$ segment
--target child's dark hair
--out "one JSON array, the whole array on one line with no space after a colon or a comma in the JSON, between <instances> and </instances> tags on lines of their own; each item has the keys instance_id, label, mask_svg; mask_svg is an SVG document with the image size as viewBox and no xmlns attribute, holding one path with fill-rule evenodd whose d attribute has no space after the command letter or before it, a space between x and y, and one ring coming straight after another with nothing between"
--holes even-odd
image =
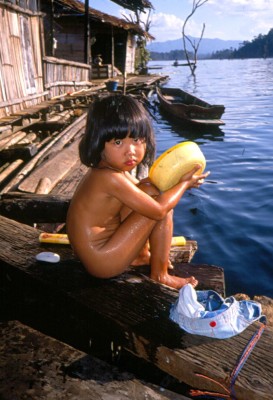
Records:
<instances>
[{"instance_id":1,"label":"child's dark hair","mask_svg":"<svg viewBox=\"0 0 273 400\"><path fill-rule=\"evenodd\" d=\"M91 106L88 114L85 133L80 142L79 148L80 158L83 164L96 167L99 163L101 159L101 154L104 148L105 143L113 139L123 139L128 135L133 138L143 138L146 142L146 151L142 163L150 166L154 160L155 150L155 146L154 133L150 117L142 104L136 99L129 95L114 94L103 98L94 102Z\"/></svg>"}]
</instances>

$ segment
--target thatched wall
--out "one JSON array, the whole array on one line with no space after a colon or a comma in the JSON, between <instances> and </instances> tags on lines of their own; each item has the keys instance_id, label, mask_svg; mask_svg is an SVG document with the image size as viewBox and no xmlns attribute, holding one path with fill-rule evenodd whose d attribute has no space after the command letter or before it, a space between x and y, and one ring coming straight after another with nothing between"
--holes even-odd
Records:
<instances>
[{"instance_id":1,"label":"thatched wall","mask_svg":"<svg viewBox=\"0 0 273 400\"><path fill-rule=\"evenodd\" d=\"M42 47L41 49L40 18L39 13L34 13L5 4L0 2L0 30L1 34L0 49L0 118L11 114L41 102L46 94L43 85L43 74L41 57Z\"/></svg>"},{"instance_id":2,"label":"thatched wall","mask_svg":"<svg viewBox=\"0 0 273 400\"><path fill-rule=\"evenodd\" d=\"M0 44L0 119L18 113L26 108L30 108L40 103L49 98L65 93L85 88L91 85L90 80L90 65L59 59L52 57L43 57L45 53L44 48L44 39L42 18L42 14L37 12L24 9L9 3L4 3L0 0L0 33L1 37Z\"/></svg>"}]
</instances>

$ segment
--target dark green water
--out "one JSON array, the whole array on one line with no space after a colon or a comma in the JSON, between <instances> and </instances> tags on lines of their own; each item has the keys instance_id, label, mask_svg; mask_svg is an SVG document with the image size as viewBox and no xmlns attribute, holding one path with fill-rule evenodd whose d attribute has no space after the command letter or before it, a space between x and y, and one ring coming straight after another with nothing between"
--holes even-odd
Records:
<instances>
[{"instance_id":1,"label":"dark green water","mask_svg":"<svg viewBox=\"0 0 273 400\"><path fill-rule=\"evenodd\" d=\"M173 67L170 62L150 62L150 65L161 65L163 70L155 71L169 76L169 81L164 85L184 89L213 104L224 104L226 108L223 118L225 124L219 131L214 132L208 128L201 131L184 129L179 123L172 123L156 109L155 113L157 120L155 124L158 155L176 143L187 140L195 141L201 148L207 160L207 170L211 171L209 181L200 188L186 193L175 210L175 235L183 235L198 241L199 248L192 262L217 265L223 267L225 271L227 295L231 295L240 292L252 295L265 295L273 297L273 60L254 60L217 60L199 61L195 79L191 76L188 67Z\"/></svg>"}]
</instances>

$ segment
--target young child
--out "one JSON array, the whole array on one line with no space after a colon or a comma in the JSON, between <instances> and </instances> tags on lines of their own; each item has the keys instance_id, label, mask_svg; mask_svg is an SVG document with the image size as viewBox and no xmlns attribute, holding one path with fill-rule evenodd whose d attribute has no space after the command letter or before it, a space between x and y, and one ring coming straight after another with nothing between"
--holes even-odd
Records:
<instances>
[{"instance_id":1,"label":"young child","mask_svg":"<svg viewBox=\"0 0 273 400\"><path fill-rule=\"evenodd\" d=\"M80 183L72 199L67 216L67 232L73 249L89 273L100 278L110 278L122 273L131 265L151 264L151 279L177 289L190 282L195 288L198 282L194 277L183 278L168 274L170 248L173 231L173 210L186 190L195 187L199 187L208 174L194 175L200 167L199 164L190 172L183 176L177 185L163 193L151 184L148 178L138 182L129 172L140 163L151 165L155 151L154 134L149 116L142 104L131 96L114 94L93 103L88 114L86 130L79 147L81 162L91 168Z\"/></svg>"}]
</instances>

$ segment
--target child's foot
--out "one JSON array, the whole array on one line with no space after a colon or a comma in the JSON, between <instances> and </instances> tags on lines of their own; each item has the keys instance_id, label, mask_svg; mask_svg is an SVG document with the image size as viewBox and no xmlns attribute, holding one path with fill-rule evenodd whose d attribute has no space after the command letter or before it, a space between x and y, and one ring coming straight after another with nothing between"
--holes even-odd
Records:
<instances>
[{"instance_id":1,"label":"child's foot","mask_svg":"<svg viewBox=\"0 0 273 400\"><path fill-rule=\"evenodd\" d=\"M192 276L188 278L183 278L166 274L163 275L154 277L151 274L151 279L152 279L158 282L176 289L180 289L184 286L189 283L195 288L198 284L198 280L194 277Z\"/></svg>"}]
</instances>

